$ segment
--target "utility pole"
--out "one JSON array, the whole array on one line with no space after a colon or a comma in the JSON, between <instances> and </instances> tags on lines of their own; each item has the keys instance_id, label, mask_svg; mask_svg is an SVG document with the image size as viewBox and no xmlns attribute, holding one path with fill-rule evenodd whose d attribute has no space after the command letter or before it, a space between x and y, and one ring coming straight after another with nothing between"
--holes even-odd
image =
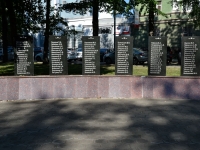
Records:
<instances>
[{"instance_id":1,"label":"utility pole","mask_svg":"<svg viewBox=\"0 0 200 150\"><path fill-rule=\"evenodd\" d=\"M49 18L50 14L50 4L51 0L46 0L46 8L47 6L46 11L47 9L46 14L46 23L45 34L44 49L43 54L44 52L43 59L43 64L47 64L48 62L48 53L49 49L48 51L49 40L49 36L50 22L50 16Z\"/></svg>"},{"instance_id":2,"label":"utility pole","mask_svg":"<svg viewBox=\"0 0 200 150\"><path fill-rule=\"evenodd\" d=\"M70 26L72 27L72 32L74 37L73 38L73 43L74 41L73 46L73 50L75 50L75 41L76 43L75 34L76 34L75 31L75 26L74 25Z\"/></svg>"},{"instance_id":3,"label":"utility pole","mask_svg":"<svg viewBox=\"0 0 200 150\"><path fill-rule=\"evenodd\" d=\"M151 0L149 3L149 36L154 36L155 35L154 30L154 25L155 27L154 20L154 15L155 9L155 5Z\"/></svg>"},{"instance_id":4,"label":"utility pole","mask_svg":"<svg viewBox=\"0 0 200 150\"><path fill-rule=\"evenodd\" d=\"M115 41L116 33L116 11L114 7L114 52L116 47L115 48L116 39Z\"/></svg>"}]
</instances>

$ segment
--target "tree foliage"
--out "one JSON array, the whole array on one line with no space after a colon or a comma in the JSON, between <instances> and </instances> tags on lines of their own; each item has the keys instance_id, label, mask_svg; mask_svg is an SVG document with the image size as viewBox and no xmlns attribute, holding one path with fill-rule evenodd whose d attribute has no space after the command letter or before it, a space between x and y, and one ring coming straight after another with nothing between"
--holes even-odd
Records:
<instances>
[{"instance_id":1,"label":"tree foliage","mask_svg":"<svg viewBox=\"0 0 200 150\"><path fill-rule=\"evenodd\" d=\"M157 15L161 15L167 17L167 15L158 9L156 8L156 4L159 3L155 0L129 0L129 2L126 8L126 10L124 14L124 15L128 17L130 16L134 16L134 8L135 9L137 8L139 12L139 14L142 14L147 15L148 13L149 27L149 35L151 31L152 35L156 34L154 32L154 20L155 14ZM133 10L133 11L129 11L132 10Z\"/></svg>"},{"instance_id":2,"label":"tree foliage","mask_svg":"<svg viewBox=\"0 0 200 150\"><path fill-rule=\"evenodd\" d=\"M98 36L98 31L95 29L98 29L98 12L107 12L112 14L114 11L112 10L116 10L117 13L122 14L128 18L129 17L133 17L134 15L134 10L137 6L141 6L140 7L139 13L144 12L144 13L149 15L149 31L154 31L154 15L156 14L166 16L163 12L156 8L157 1L155 0L129 0L129 2L127 3L123 0L89 0L87 1L83 1L74 3L70 3L63 5L63 9L68 12L83 14L90 10L92 7L93 9L93 36Z\"/></svg>"},{"instance_id":3,"label":"tree foliage","mask_svg":"<svg viewBox=\"0 0 200 150\"><path fill-rule=\"evenodd\" d=\"M38 22L40 22L41 15L39 14L42 14L41 7L41 0L32 0L30 3L30 0L4 0L0 0L0 10L4 13L0 13L0 18L2 18L2 24L1 22L3 43L4 57L4 61L7 61L7 46L8 44L13 46L14 48L15 46L16 36L24 33L28 33L28 32L37 30L38 26ZM6 25L6 26L3 25L7 24Z\"/></svg>"},{"instance_id":4,"label":"tree foliage","mask_svg":"<svg viewBox=\"0 0 200 150\"><path fill-rule=\"evenodd\" d=\"M62 10L61 6L63 5L57 4L57 6L51 6L50 4L51 0L45 0L44 7L45 16L44 20L41 21L41 24L42 28L45 28L45 33L44 48L43 63L48 63L48 51L49 39L49 35L52 35L54 31L57 32L62 31L64 32L65 30L62 25L67 26L67 23L63 20L65 19L61 17L60 14ZM45 4L46 2L46 6Z\"/></svg>"},{"instance_id":5,"label":"tree foliage","mask_svg":"<svg viewBox=\"0 0 200 150\"><path fill-rule=\"evenodd\" d=\"M91 11L91 7L92 8L93 18L92 22L93 26L93 36L98 36L98 30L99 26L98 19L98 13L100 12L104 12L113 13L113 10L115 10L119 13L123 13L124 11L125 5L126 7L126 2L123 0L89 0L85 1L80 1L80 2L64 4L63 6L63 10L65 10L67 12L73 12L75 15L76 13L83 14L87 12L87 11Z\"/></svg>"},{"instance_id":6,"label":"tree foliage","mask_svg":"<svg viewBox=\"0 0 200 150\"><path fill-rule=\"evenodd\" d=\"M199 26L200 26L200 1L198 0L179 0L181 1L177 1L177 3L183 6L183 10L186 14L188 9L189 11L190 9L189 13L189 17L192 18L194 23L196 27Z\"/></svg>"},{"instance_id":7,"label":"tree foliage","mask_svg":"<svg viewBox=\"0 0 200 150\"><path fill-rule=\"evenodd\" d=\"M48 35L53 33L53 31L58 31L65 30L60 26L57 24L63 24L67 26L67 24L64 20L64 18L60 17L60 12L62 11L61 7L54 7L49 7L48 17L45 15L47 11L47 6L46 8L45 3L49 1L49 5L50 4L50 0L46 1L40 0L0 0L0 8L1 14L0 12L2 34L4 46L4 51L6 55L8 53L6 52L8 43L14 47L15 47L16 36L19 35L27 35L31 33L37 33L41 30L42 30L46 29L45 35L45 39L47 39L47 43L45 45L45 50L48 51ZM6 37L10 37L11 42L7 42L8 38ZM8 26L3 26L3 25L7 25ZM47 30L46 27L46 26L48 26Z\"/></svg>"}]
</instances>

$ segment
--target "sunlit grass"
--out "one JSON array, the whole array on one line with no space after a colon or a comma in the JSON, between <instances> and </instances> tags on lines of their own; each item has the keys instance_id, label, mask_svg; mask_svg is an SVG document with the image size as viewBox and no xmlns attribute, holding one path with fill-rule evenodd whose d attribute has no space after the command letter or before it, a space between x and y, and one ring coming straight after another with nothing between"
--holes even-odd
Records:
<instances>
[{"instance_id":1,"label":"sunlit grass","mask_svg":"<svg viewBox=\"0 0 200 150\"><path fill-rule=\"evenodd\" d=\"M138 76L147 76L148 74L148 66L136 65L134 65L133 68L133 75Z\"/></svg>"},{"instance_id":2,"label":"sunlit grass","mask_svg":"<svg viewBox=\"0 0 200 150\"><path fill-rule=\"evenodd\" d=\"M7 63L0 63L0 76L14 76L14 62L9 62ZM49 65L47 64L37 63L37 61L34 65L34 72L35 76L40 75L49 75ZM134 65L133 68L133 76L148 76L148 66L146 65ZM71 75L82 75L82 65L80 64L68 64L68 74ZM100 68L100 75L106 75L110 76L111 75L115 75L115 65L101 65ZM167 66L166 71L166 76L174 77L179 76L180 76L180 66Z\"/></svg>"},{"instance_id":3,"label":"sunlit grass","mask_svg":"<svg viewBox=\"0 0 200 150\"><path fill-rule=\"evenodd\" d=\"M148 66L146 65L142 66L144 65L134 65L133 68L133 75L136 76L148 76ZM166 69L166 76L177 77L175 76L180 76L180 66L167 66ZM109 66L106 66L100 67L105 69L108 71L104 71L102 74L103 75L115 75L115 66L113 65Z\"/></svg>"},{"instance_id":4,"label":"sunlit grass","mask_svg":"<svg viewBox=\"0 0 200 150\"><path fill-rule=\"evenodd\" d=\"M101 70L100 71L101 75L115 75L115 65L103 65L105 66L101 66Z\"/></svg>"},{"instance_id":5,"label":"sunlit grass","mask_svg":"<svg viewBox=\"0 0 200 150\"><path fill-rule=\"evenodd\" d=\"M167 66L166 71L166 76L180 76L181 69L180 66Z\"/></svg>"},{"instance_id":6,"label":"sunlit grass","mask_svg":"<svg viewBox=\"0 0 200 150\"><path fill-rule=\"evenodd\" d=\"M0 66L0 75L3 76L4 75L5 76L10 75L14 75L14 62L10 62L6 63L1 63Z\"/></svg>"}]
</instances>

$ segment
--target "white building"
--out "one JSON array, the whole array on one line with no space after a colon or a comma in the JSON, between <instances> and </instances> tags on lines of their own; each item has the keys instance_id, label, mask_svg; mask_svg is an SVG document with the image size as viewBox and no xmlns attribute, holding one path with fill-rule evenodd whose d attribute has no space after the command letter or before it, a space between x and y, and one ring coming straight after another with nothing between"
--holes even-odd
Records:
<instances>
[{"instance_id":1,"label":"white building","mask_svg":"<svg viewBox=\"0 0 200 150\"><path fill-rule=\"evenodd\" d=\"M60 13L61 17L66 18L67 23L68 21L68 26L70 27L74 26L76 31L78 32L74 39L74 35L71 35L69 40L68 43L68 48L77 48L81 46L81 37L84 36L92 36L93 33L92 28L92 14L89 12L83 15L78 14L74 14L70 12L65 12L64 10L61 14ZM113 48L114 46L114 19L112 15L108 13L102 12L104 13L99 13L99 26L100 46L103 48ZM121 16L122 15L117 15L116 18L116 36L121 35L119 34L130 35L131 33L130 28L130 24L132 24L133 20L132 18L128 20ZM60 4L64 4L78 1L76 0L51 0L51 6L57 7L59 3ZM106 29L110 32L108 33L102 34L101 31L105 31Z\"/></svg>"}]
</instances>

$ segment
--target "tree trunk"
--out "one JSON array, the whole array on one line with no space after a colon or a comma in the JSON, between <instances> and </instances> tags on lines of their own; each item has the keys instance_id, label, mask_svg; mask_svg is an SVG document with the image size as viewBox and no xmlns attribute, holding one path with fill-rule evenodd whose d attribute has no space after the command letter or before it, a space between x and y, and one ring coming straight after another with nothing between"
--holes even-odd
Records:
<instances>
[{"instance_id":1,"label":"tree trunk","mask_svg":"<svg viewBox=\"0 0 200 150\"><path fill-rule=\"evenodd\" d=\"M44 45L43 60L43 64L47 64L48 62L48 54L49 40L49 36L50 22L49 18L50 16L50 0L45 1L47 2L46 7L47 11L46 9L46 22L45 37Z\"/></svg>"},{"instance_id":2,"label":"tree trunk","mask_svg":"<svg viewBox=\"0 0 200 150\"><path fill-rule=\"evenodd\" d=\"M93 28L93 36L98 36L99 26L98 18L99 8L99 0L93 0L93 22L92 20Z\"/></svg>"},{"instance_id":3,"label":"tree trunk","mask_svg":"<svg viewBox=\"0 0 200 150\"><path fill-rule=\"evenodd\" d=\"M6 8L5 6L5 2L3 1L1 1L2 11L2 33L3 47L3 62L7 62L8 60L8 55L7 48L8 44L7 39L7 35L8 31L7 33L8 29L7 27L8 23L7 20L7 16L5 8Z\"/></svg>"},{"instance_id":4,"label":"tree trunk","mask_svg":"<svg viewBox=\"0 0 200 150\"><path fill-rule=\"evenodd\" d=\"M8 13L10 25L11 33L12 45L15 49L16 45L17 30L16 23L17 25L16 20L14 9L13 2L12 0L8 0L4 2L6 2L6 5L8 9Z\"/></svg>"},{"instance_id":5,"label":"tree trunk","mask_svg":"<svg viewBox=\"0 0 200 150\"><path fill-rule=\"evenodd\" d=\"M154 9L155 7L153 2L149 2L149 36L154 36L155 35L154 30Z\"/></svg>"}]
</instances>

